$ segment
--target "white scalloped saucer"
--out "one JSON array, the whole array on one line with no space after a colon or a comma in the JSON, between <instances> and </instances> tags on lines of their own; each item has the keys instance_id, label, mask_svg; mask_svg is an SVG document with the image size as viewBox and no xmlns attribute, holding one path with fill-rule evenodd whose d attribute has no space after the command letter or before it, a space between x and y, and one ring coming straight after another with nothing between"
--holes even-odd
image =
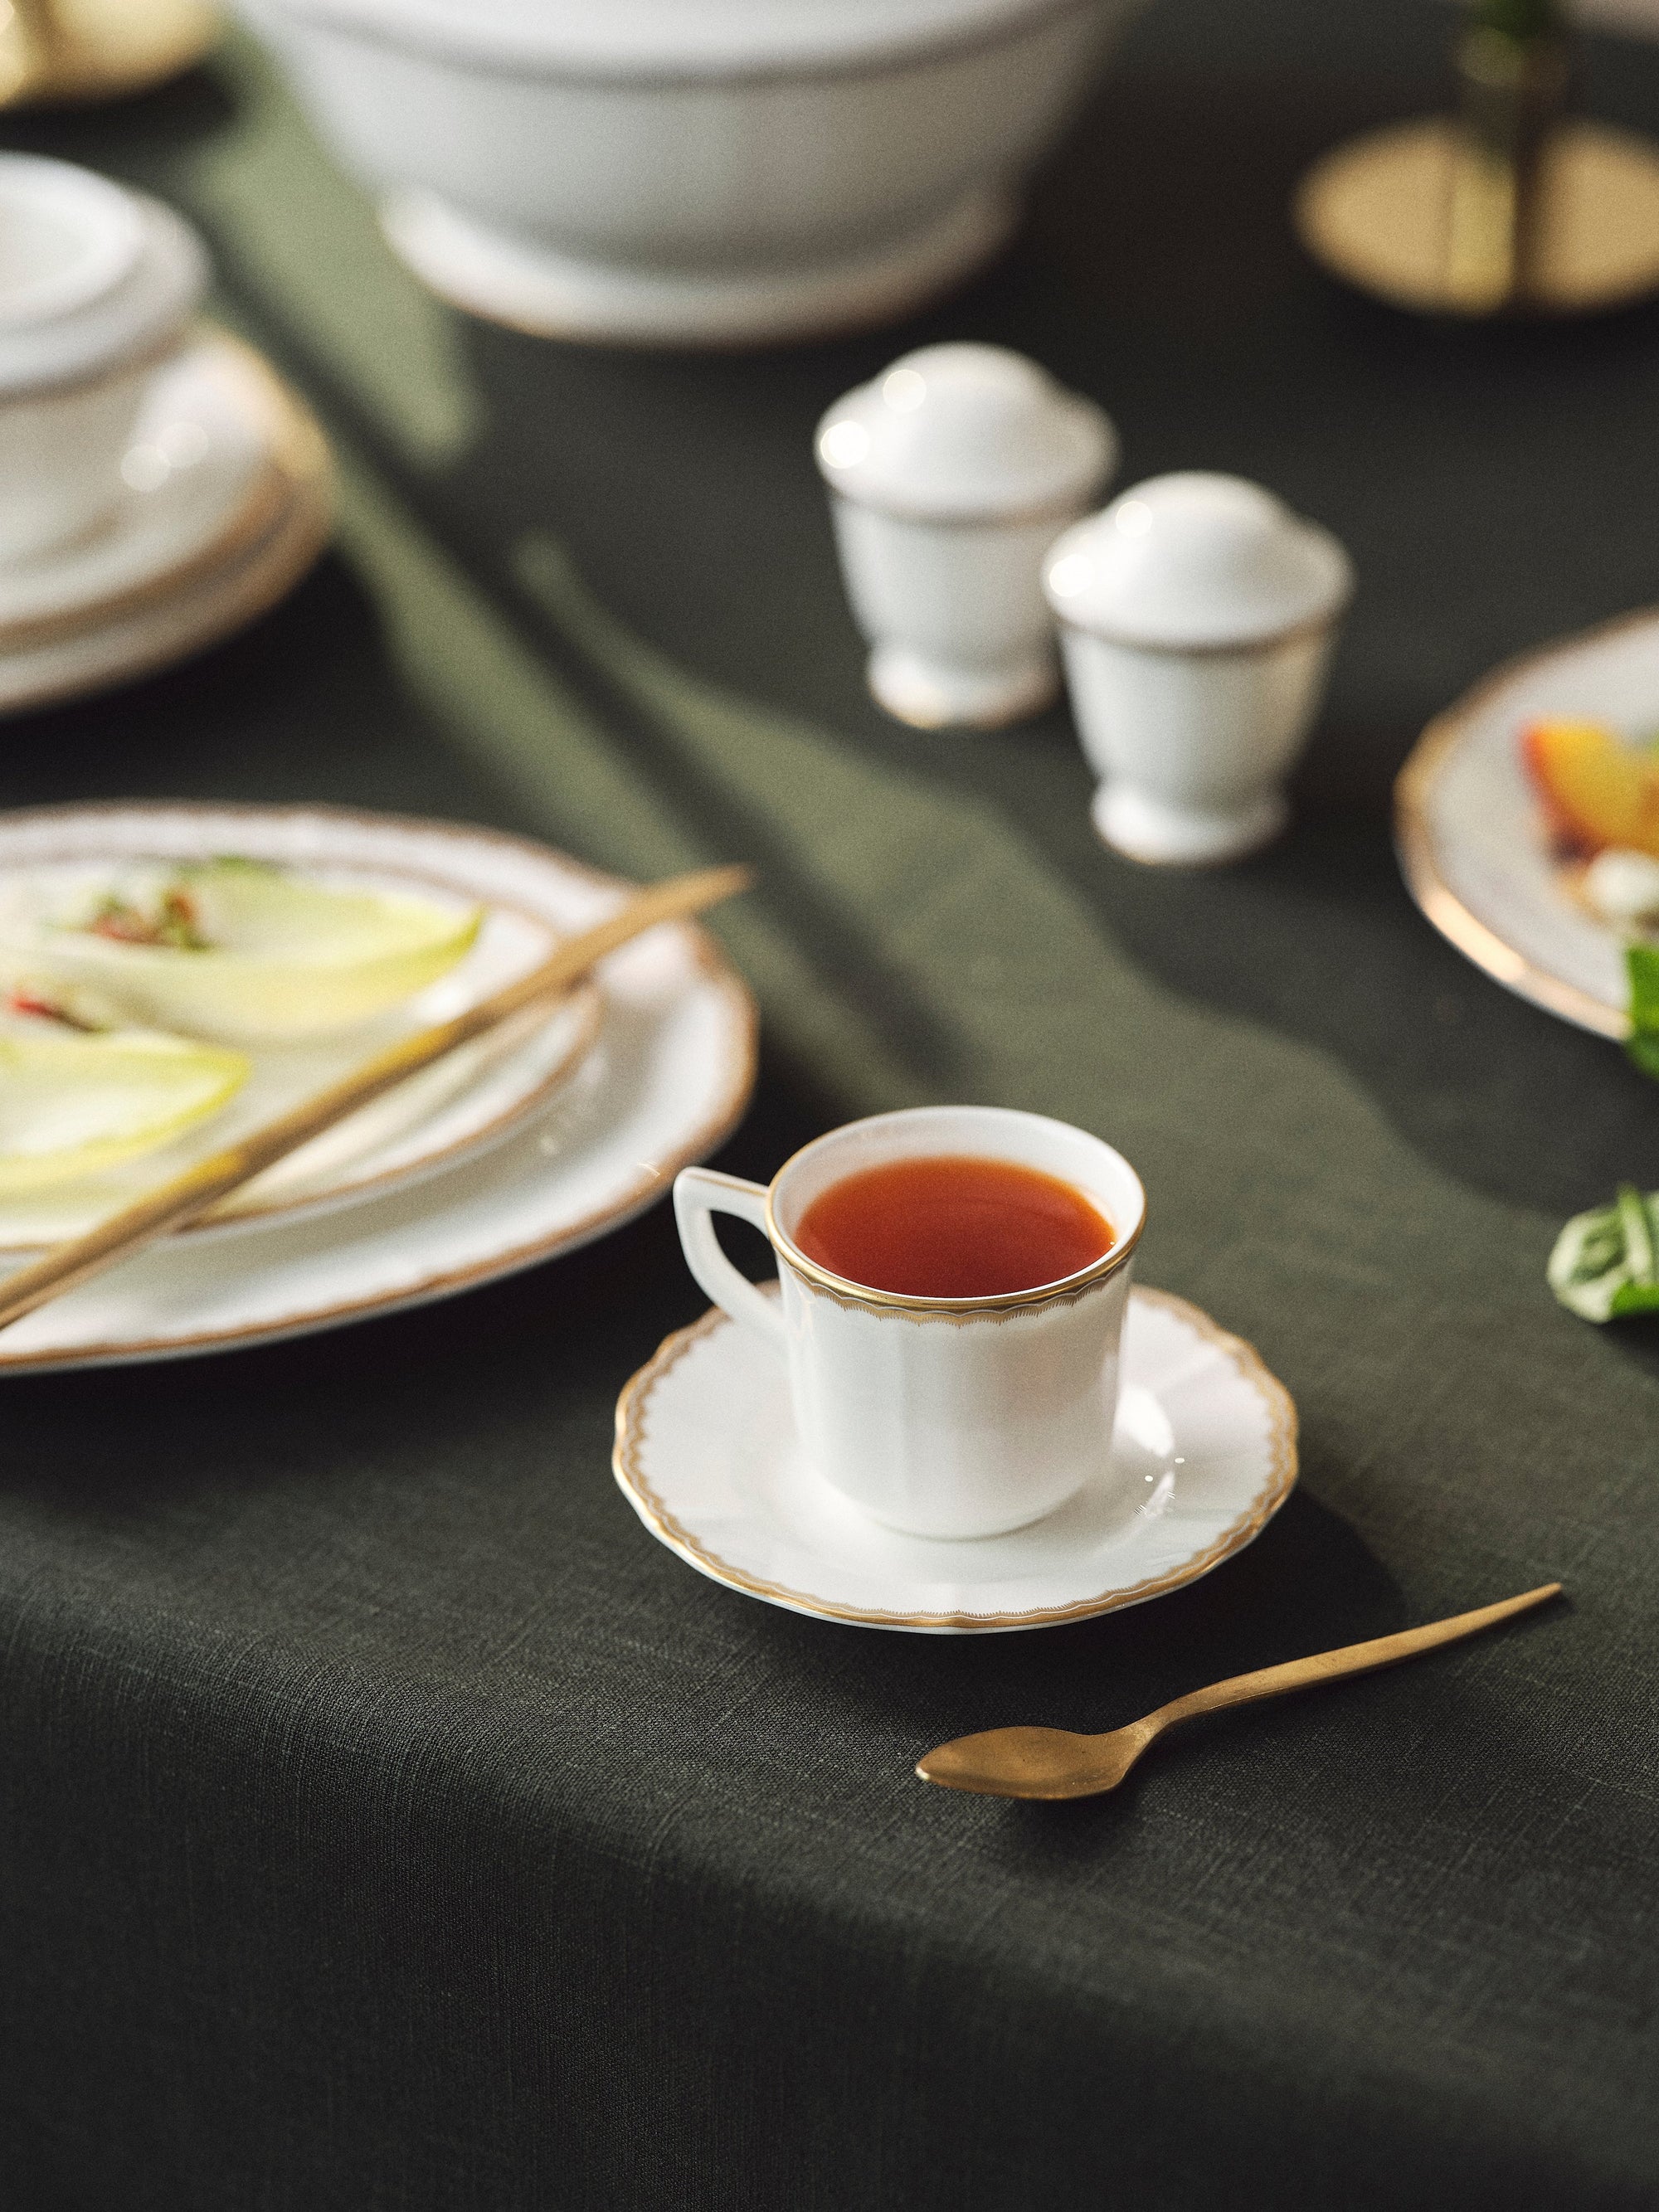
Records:
<instances>
[{"instance_id":1,"label":"white scalloped saucer","mask_svg":"<svg viewBox=\"0 0 1659 2212\"><path fill-rule=\"evenodd\" d=\"M910 1537L882 1528L821 1481L805 1462L793 1428L784 1367L768 1347L716 1310L669 1339L625 1388L617 1407L614 1468L619 1485L649 1530L688 1563L726 1587L789 1609L842 1622L921 1632L966 1633L1025 1629L1076 1620L1146 1601L1199 1578L1249 1543L1287 1498L1297 1475L1294 1402L1249 1344L1221 1330L1196 1307L1167 1294L1136 1287L1127 1317L1115 1452L1108 1478L1034 1525L994 1538L956 1542Z\"/></svg>"}]
</instances>

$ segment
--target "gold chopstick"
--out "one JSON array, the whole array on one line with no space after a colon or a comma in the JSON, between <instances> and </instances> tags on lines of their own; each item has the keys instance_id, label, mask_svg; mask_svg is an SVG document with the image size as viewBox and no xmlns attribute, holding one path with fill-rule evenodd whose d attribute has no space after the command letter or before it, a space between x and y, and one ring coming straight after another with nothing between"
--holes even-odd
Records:
<instances>
[{"instance_id":1,"label":"gold chopstick","mask_svg":"<svg viewBox=\"0 0 1659 2212\"><path fill-rule=\"evenodd\" d=\"M599 960L652 927L699 914L748 887L753 877L744 866L727 866L683 874L651 886L605 921L563 942L538 967L453 1018L392 1044L331 1086L106 1218L84 1235L60 1245L0 1283L0 1328L197 1217L252 1177L428 1065L524 1009L568 988Z\"/></svg>"}]
</instances>

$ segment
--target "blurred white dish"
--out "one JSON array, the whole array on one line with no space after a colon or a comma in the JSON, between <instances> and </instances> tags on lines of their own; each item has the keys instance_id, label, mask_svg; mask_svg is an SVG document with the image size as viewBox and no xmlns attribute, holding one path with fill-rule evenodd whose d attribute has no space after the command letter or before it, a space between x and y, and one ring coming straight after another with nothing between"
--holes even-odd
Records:
<instances>
[{"instance_id":1,"label":"blurred white dish","mask_svg":"<svg viewBox=\"0 0 1659 2212\"><path fill-rule=\"evenodd\" d=\"M502 1139L445 1164L443 1172L313 1217L249 1224L237 1235L173 1237L0 1333L0 1372L162 1358L275 1340L447 1296L592 1241L667 1194L678 1169L714 1150L742 1115L755 1079L755 1011L747 990L704 931L681 924L653 931L604 963L605 1021L599 1042L548 1105L520 1116ZM626 898L629 887L537 843L469 826L311 809L161 806L18 815L4 829L19 861L40 863L67 823L82 836L100 816L127 852L138 823L152 852L198 851L205 836L231 846L258 832L264 855L303 867L336 863L442 884L567 934L593 923Z\"/></svg>"},{"instance_id":2,"label":"blurred white dish","mask_svg":"<svg viewBox=\"0 0 1659 2212\"><path fill-rule=\"evenodd\" d=\"M278 50L319 128L343 162L379 191L392 244L433 288L474 312L540 333L596 339L694 344L761 343L895 317L967 274L1000 245L1017 215L1018 185L1077 100L1107 40L1136 0L238 0L243 14Z\"/></svg>"},{"instance_id":3,"label":"blurred white dish","mask_svg":"<svg viewBox=\"0 0 1659 2212\"><path fill-rule=\"evenodd\" d=\"M169 209L87 170L56 160L0 153L0 562L21 559L74 539L106 520L122 491L119 471L150 371L179 343L206 286L207 260L195 233Z\"/></svg>"},{"instance_id":4,"label":"blurred white dish","mask_svg":"<svg viewBox=\"0 0 1659 2212\"><path fill-rule=\"evenodd\" d=\"M1007 1534L968 1540L917 1537L884 1528L816 1475L802 1459L783 1364L717 1310L669 1339L625 1388L618 1404L613 1468L620 1486L648 1529L690 1565L728 1588L788 1609L854 1625L939 1634L1018 1631L1085 1619L1152 1599L1196 1579L1250 1543L1290 1494L1297 1474L1296 1408L1253 1349L1182 1299L1138 1287L1131 1294L1123 1336L1121 1389L1111 1456L1105 1473L1046 1517Z\"/></svg>"},{"instance_id":5,"label":"blurred white dish","mask_svg":"<svg viewBox=\"0 0 1659 2212\"><path fill-rule=\"evenodd\" d=\"M101 528L76 542L0 566L0 651L109 618L121 609L181 586L267 532L281 510L284 489L267 411L253 403L244 353L232 343L214 333L200 337L177 357L150 374L117 477L117 496Z\"/></svg>"},{"instance_id":6,"label":"blurred white dish","mask_svg":"<svg viewBox=\"0 0 1659 2212\"><path fill-rule=\"evenodd\" d=\"M0 714L21 713L133 678L198 651L263 613L297 582L326 543L330 526L331 470L326 447L311 411L256 354L222 332L209 331L150 376L125 456L118 496L101 528L78 543L0 568Z\"/></svg>"},{"instance_id":7,"label":"blurred white dish","mask_svg":"<svg viewBox=\"0 0 1659 2212\"><path fill-rule=\"evenodd\" d=\"M1506 988L1582 1028L1617 1039L1627 1035L1629 988L1621 932L1597 914L1554 853L1521 757L1521 733L1532 722L1555 719L1604 723L1629 738L1650 736L1659 724L1659 612L1650 609L1551 646L1503 665L1428 726L1401 773L1396 787L1396 838L1406 883L1424 914L1460 951Z\"/></svg>"}]
</instances>

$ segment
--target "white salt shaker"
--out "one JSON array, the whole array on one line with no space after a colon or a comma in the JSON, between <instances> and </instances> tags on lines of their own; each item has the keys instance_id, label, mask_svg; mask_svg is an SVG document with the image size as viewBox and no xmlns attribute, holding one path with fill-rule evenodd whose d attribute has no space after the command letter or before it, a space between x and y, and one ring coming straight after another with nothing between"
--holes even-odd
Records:
<instances>
[{"instance_id":1,"label":"white salt shaker","mask_svg":"<svg viewBox=\"0 0 1659 2212\"><path fill-rule=\"evenodd\" d=\"M859 625L872 646L867 679L878 702L898 718L918 726L998 726L1041 710L1060 688L1052 625L1041 586L1042 556L1056 535L1099 495L1116 464L1117 438L1109 420L1093 403L1062 390L1040 367L1018 354L990 345L961 343L931 346L904 356L873 381L847 394L822 418L816 441L818 465L830 489L832 514L846 587Z\"/></svg>"},{"instance_id":2,"label":"white salt shaker","mask_svg":"<svg viewBox=\"0 0 1659 2212\"><path fill-rule=\"evenodd\" d=\"M1084 750L1102 779L1092 808L1096 828L1108 844L1139 861L1195 865L1231 860L1272 840L1288 819L1281 783L1301 751L1317 712L1338 629L1354 587L1352 564L1343 547L1325 529L1296 516L1264 489L1231 476L1183 471L1146 481L1065 533L1044 562L1044 588L1060 625L1069 691Z\"/></svg>"}]
</instances>

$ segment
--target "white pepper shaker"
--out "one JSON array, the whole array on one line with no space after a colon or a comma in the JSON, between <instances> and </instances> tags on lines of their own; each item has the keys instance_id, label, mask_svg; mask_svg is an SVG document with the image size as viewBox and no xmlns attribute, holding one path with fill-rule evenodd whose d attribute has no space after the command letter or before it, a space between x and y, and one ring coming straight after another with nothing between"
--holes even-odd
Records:
<instances>
[{"instance_id":1,"label":"white pepper shaker","mask_svg":"<svg viewBox=\"0 0 1659 2212\"><path fill-rule=\"evenodd\" d=\"M958 342L915 350L837 402L820 422L815 451L827 484L845 584L859 626L870 642L869 688L886 711L916 726L998 726L1037 712L1055 696L1060 684L1053 625L1040 585L1042 556L1056 535L1097 496L1115 466L1118 439L1108 417L1091 402L1064 391L1036 363L1001 347Z\"/></svg>"},{"instance_id":2,"label":"white pepper shaker","mask_svg":"<svg viewBox=\"0 0 1659 2212\"><path fill-rule=\"evenodd\" d=\"M1065 533L1044 562L1044 589L1059 622L1071 702L1084 749L1102 779L1091 811L1103 840L1134 860L1200 866L1239 858L1279 835L1289 814L1280 784L1301 752L1318 709L1339 626L1354 588L1351 560L1330 532L1295 515L1265 489L1228 475L1183 471L1145 482Z\"/></svg>"}]
</instances>

